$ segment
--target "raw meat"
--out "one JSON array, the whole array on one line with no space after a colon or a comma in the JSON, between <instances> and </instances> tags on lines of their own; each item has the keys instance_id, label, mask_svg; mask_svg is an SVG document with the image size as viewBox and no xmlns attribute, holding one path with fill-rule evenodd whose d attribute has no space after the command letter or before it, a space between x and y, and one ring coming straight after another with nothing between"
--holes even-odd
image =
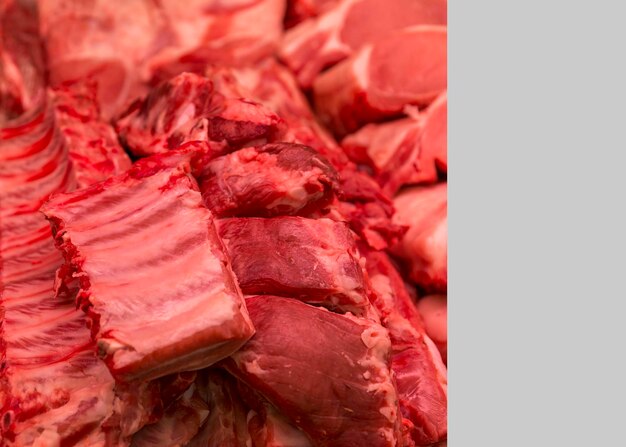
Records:
<instances>
[{"instance_id":1,"label":"raw meat","mask_svg":"<svg viewBox=\"0 0 626 447\"><path fill-rule=\"evenodd\" d=\"M274 52L282 36L282 22L287 0L193 0L182 3L177 0L161 0L159 4L168 20L175 38L175 43L150 61L150 71L157 72L157 79L188 71L194 71L211 63L217 63L229 66L250 64L269 56Z\"/></svg>"},{"instance_id":2,"label":"raw meat","mask_svg":"<svg viewBox=\"0 0 626 447\"><path fill-rule=\"evenodd\" d=\"M36 11L33 5L26 2L13 0L0 0L0 126L3 126L5 122L17 117L36 106L44 87L44 66L42 44L37 32L38 24Z\"/></svg>"},{"instance_id":3,"label":"raw meat","mask_svg":"<svg viewBox=\"0 0 626 447\"><path fill-rule=\"evenodd\" d=\"M278 217L274 218L237 218L223 219L218 222L218 228L232 261L233 269L244 294L271 294L297 298L310 303L321 304L333 309L362 314L368 310L369 304L362 269L353 236L346 224L326 219L308 219L300 217Z\"/></svg>"},{"instance_id":4,"label":"raw meat","mask_svg":"<svg viewBox=\"0 0 626 447\"><path fill-rule=\"evenodd\" d=\"M421 136L422 153L431 154L434 158L436 166L442 171L447 173L447 91L444 91L428 108L425 112L423 132Z\"/></svg>"},{"instance_id":5,"label":"raw meat","mask_svg":"<svg viewBox=\"0 0 626 447\"><path fill-rule=\"evenodd\" d=\"M410 270L409 275L415 282L428 291L436 291L445 292L447 288L447 183L441 183L433 186L423 187L412 187L400 193L394 200L396 211L394 222L400 225L405 225L410 228L397 246L393 247L393 252L407 261Z\"/></svg>"},{"instance_id":6,"label":"raw meat","mask_svg":"<svg viewBox=\"0 0 626 447\"><path fill-rule=\"evenodd\" d=\"M427 105L447 88L447 28L443 26L431 26L423 25L404 29L363 47L351 57L320 75L315 81L313 88L316 109L321 120L341 136L356 130L364 124L399 115L407 105Z\"/></svg>"},{"instance_id":7,"label":"raw meat","mask_svg":"<svg viewBox=\"0 0 626 447\"><path fill-rule=\"evenodd\" d=\"M281 121L279 117L258 104L238 98L228 98L215 90L211 80L191 73L184 73L163 83L152 91L146 98L133 104L120 120L116 122L116 128L124 142L136 156L142 156L165 152L178 147L187 141L200 140L208 140L225 143L234 148L247 144L252 145L274 140L280 135Z\"/></svg>"},{"instance_id":8,"label":"raw meat","mask_svg":"<svg viewBox=\"0 0 626 447\"><path fill-rule=\"evenodd\" d=\"M61 130L69 151L69 158L76 168L77 187L81 188L106 179L131 167L131 161L119 144L114 130L109 124L101 120L99 108L96 98L96 88L95 83L80 82L72 84L64 84L54 91L54 99L57 123Z\"/></svg>"},{"instance_id":9,"label":"raw meat","mask_svg":"<svg viewBox=\"0 0 626 447\"><path fill-rule=\"evenodd\" d=\"M248 410L242 402L237 389L236 381L227 374L219 370L208 370L200 373L197 384L200 394L209 405L209 415L198 434L189 442L188 447L250 447L251 440L248 430L247 414Z\"/></svg>"},{"instance_id":10,"label":"raw meat","mask_svg":"<svg viewBox=\"0 0 626 447\"><path fill-rule=\"evenodd\" d=\"M209 407L198 391L194 384L188 390L166 410L162 418L154 424L146 426L140 431L133 436L131 447L181 447L186 446L196 435L209 414Z\"/></svg>"},{"instance_id":11,"label":"raw meat","mask_svg":"<svg viewBox=\"0 0 626 447\"><path fill-rule=\"evenodd\" d=\"M309 18L317 16L328 10L337 4L340 0L288 0L287 5L287 11L285 15L285 27L290 28Z\"/></svg>"},{"instance_id":12,"label":"raw meat","mask_svg":"<svg viewBox=\"0 0 626 447\"><path fill-rule=\"evenodd\" d=\"M52 224L58 248L64 251L66 262L64 279L78 278L81 288L77 302L88 313L99 351L116 379L126 381L137 379L148 380L172 373L206 367L235 351L254 333L243 300L214 227L212 214L204 207L196 185L188 174L190 168L182 155L173 153L169 156L160 156L137 163L127 173L75 193L57 195L41 209Z\"/></svg>"},{"instance_id":13,"label":"raw meat","mask_svg":"<svg viewBox=\"0 0 626 447\"><path fill-rule=\"evenodd\" d=\"M282 215L306 214L317 210L329 204L333 197L333 191L338 189L337 173L326 160L309 147L295 144L280 143L242 149L234 153L214 159L201 168L201 172L196 174L205 204L216 215L221 217L244 216L253 216L268 217Z\"/></svg>"},{"instance_id":14,"label":"raw meat","mask_svg":"<svg viewBox=\"0 0 626 447\"><path fill-rule=\"evenodd\" d=\"M418 309L423 319L425 331L438 348L444 362L447 364L447 297L443 295L428 295L417 301Z\"/></svg>"},{"instance_id":15,"label":"raw meat","mask_svg":"<svg viewBox=\"0 0 626 447\"><path fill-rule=\"evenodd\" d=\"M391 32L415 25L445 25L447 21L447 0L347 0L337 3L324 14L312 20L307 21L288 31L285 35L279 53L281 58L296 75L301 86L305 88L311 87L315 78L322 70L350 56L365 44L379 40ZM413 47L414 51L420 47Z\"/></svg>"},{"instance_id":16,"label":"raw meat","mask_svg":"<svg viewBox=\"0 0 626 447\"><path fill-rule=\"evenodd\" d=\"M42 445L106 445L126 445L125 440L150 420L159 402L153 384L135 384L131 387L117 386L105 365L97 357L84 314L75 308L73 287L61 290L57 297L53 290L57 268L62 264L62 257L55 248L48 223L38 209L42 202L52 193L69 190L75 185L62 135L54 125L53 108L42 103L0 129L0 272L0 435L5 444L19 446Z\"/></svg>"},{"instance_id":17,"label":"raw meat","mask_svg":"<svg viewBox=\"0 0 626 447\"><path fill-rule=\"evenodd\" d=\"M225 361L225 367L240 380L257 391L309 436L314 446L396 446L399 438L399 425L397 397L388 365L390 343L387 332L382 326L365 319L333 313L324 309L313 307L293 299L270 296L258 296L246 299L251 318L257 330L255 336L242 348Z\"/></svg>"},{"instance_id":18,"label":"raw meat","mask_svg":"<svg viewBox=\"0 0 626 447\"><path fill-rule=\"evenodd\" d=\"M155 2L148 0L116 1L103 0L37 0L40 19L40 31L46 47L50 83L54 87L68 81L90 78L97 80L98 100L101 105L104 118L108 119L120 112L135 96L143 91L141 69L149 59L174 40L163 11L155 7Z\"/></svg>"},{"instance_id":19,"label":"raw meat","mask_svg":"<svg viewBox=\"0 0 626 447\"><path fill-rule=\"evenodd\" d=\"M367 271L376 294L375 305L381 317L381 323L389 332L392 349L392 370L395 376L401 411L404 417L403 425L406 435L417 445L429 445L447 437L447 371L435 346L426 334L420 315L415 303L408 294L401 277L387 256L383 252L365 251ZM411 441L406 441L406 445L411 445Z\"/></svg>"}]
</instances>

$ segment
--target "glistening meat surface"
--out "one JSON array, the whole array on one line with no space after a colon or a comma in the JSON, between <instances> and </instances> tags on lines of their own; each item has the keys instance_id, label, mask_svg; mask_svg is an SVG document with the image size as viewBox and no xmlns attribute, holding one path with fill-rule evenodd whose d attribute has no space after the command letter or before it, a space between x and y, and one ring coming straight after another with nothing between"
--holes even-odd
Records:
<instances>
[{"instance_id":1,"label":"glistening meat surface","mask_svg":"<svg viewBox=\"0 0 626 447\"><path fill-rule=\"evenodd\" d=\"M205 367L234 352L252 335L253 329L221 243L215 230L211 213L204 207L195 182L188 174L189 169L187 161L173 162L180 154L143 160L125 174L78 192L56 196L42 209L54 227L56 240L66 259L65 282L77 278L81 285L78 302L88 313L100 353L116 378L127 381L135 379L152 379L171 373Z\"/></svg>"}]
</instances>

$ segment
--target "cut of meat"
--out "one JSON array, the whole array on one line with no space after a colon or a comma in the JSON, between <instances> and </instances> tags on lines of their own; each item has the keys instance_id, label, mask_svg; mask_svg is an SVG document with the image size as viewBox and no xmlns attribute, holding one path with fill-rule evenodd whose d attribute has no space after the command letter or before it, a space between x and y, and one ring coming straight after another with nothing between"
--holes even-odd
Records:
<instances>
[{"instance_id":1,"label":"cut of meat","mask_svg":"<svg viewBox=\"0 0 626 447\"><path fill-rule=\"evenodd\" d=\"M244 216L253 216L268 217L282 215L306 214L317 210L329 204L338 185L337 173L326 160L309 147L295 144L282 143L242 149L229 155L216 158L201 168L196 176L198 180L205 204L216 215L221 217Z\"/></svg>"},{"instance_id":2,"label":"cut of meat","mask_svg":"<svg viewBox=\"0 0 626 447\"><path fill-rule=\"evenodd\" d=\"M274 218L237 218L223 219L218 222L218 229L232 259L232 266L244 294L269 294L293 297L311 303L324 305L330 308L362 314L368 310L369 304L362 269L353 236L346 224L326 219L308 219L300 217L278 217Z\"/></svg>"},{"instance_id":3,"label":"cut of meat","mask_svg":"<svg viewBox=\"0 0 626 447\"><path fill-rule=\"evenodd\" d=\"M161 0L159 3L168 19L175 37L175 45L168 48L150 62L150 71L162 72L156 75L162 78L166 71L173 75L187 71L194 71L211 63L217 63L228 66L250 64L269 56L274 52L282 36L282 22L285 12L286 0L193 0L182 3L177 0Z\"/></svg>"},{"instance_id":4,"label":"cut of meat","mask_svg":"<svg viewBox=\"0 0 626 447\"><path fill-rule=\"evenodd\" d=\"M52 193L73 188L75 184L62 137L55 125L52 107L41 104L0 130L0 293L0 434L3 441L16 446L45 445L74 445L79 441L85 445L125 445L125 440L149 420L159 401L152 384L136 384L128 388L117 386L105 365L97 358L84 313L76 309L71 288L63 290L56 297L53 290L57 269L62 263L62 257L55 248L48 223L38 210L42 202Z\"/></svg>"},{"instance_id":5,"label":"cut of meat","mask_svg":"<svg viewBox=\"0 0 626 447\"><path fill-rule=\"evenodd\" d=\"M404 417L403 426L406 436L417 445L430 445L447 437L447 371L435 346L425 333L423 324L415 303L408 294L401 277L384 252L365 251L367 270L376 294L375 305L380 315L383 326L389 331L392 349L392 370L395 376L401 411Z\"/></svg>"},{"instance_id":6,"label":"cut of meat","mask_svg":"<svg viewBox=\"0 0 626 447\"><path fill-rule=\"evenodd\" d=\"M393 252L404 259L409 263L411 277L415 282L428 291L438 291L445 292L447 288L447 182L427 187L412 187L400 193L394 200L396 211L394 222L400 225L407 225L409 229L399 244L393 248Z\"/></svg>"},{"instance_id":7,"label":"cut of meat","mask_svg":"<svg viewBox=\"0 0 626 447\"><path fill-rule=\"evenodd\" d=\"M137 379L149 380L172 373L206 367L235 351L253 334L253 329L221 243L215 230L211 213L204 207L195 182L189 175L188 161L174 162L185 157L177 153L140 161L125 174L80 191L55 196L41 209L52 224L58 246L66 256L65 280L78 279L82 288L77 302L88 312L99 351L116 379L126 381Z\"/></svg>"},{"instance_id":8,"label":"cut of meat","mask_svg":"<svg viewBox=\"0 0 626 447\"><path fill-rule=\"evenodd\" d=\"M441 354L444 363L447 363L447 297L444 295L428 295L419 300L418 305L418 309L423 319L425 330L428 335L433 341Z\"/></svg>"},{"instance_id":9,"label":"cut of meat","mask_svg":"<svg viewBox=\"0 0 626 447\"><path fill-rule=\"evenodd\" d=\"M342 0L288 0L284 23L286 28L290 28L307 19L312 17L316 17L332 8Z\"/></svg>"},{"instance_id":10,"label":"cut of meat","mask_svg":"<svg viewBox=\"0 0 626 447\"><path fill-rule=\"evenodd\" d=\"M258 296L246 299L251 318L257 330L255 336L242 348L225 361L224 366L240 380L257 391L309 436L314 446L396 446L400 435L397 397L388 365L390 341L386 330L374 322L313 307L293 299L270 296Z\"/></svg>"},{"instance_id":11,"label":"cut of meat","mask_svg":"<svg viewBox=\"0 0 626 447\"><path fill-rule=\"evenodd\" d=\"M43 57L42 44L37 32L38 25L37 14L33 4L24 1L0 0L0 128L6 122L18 117L35 106L44 87L44 75L45 67Z\"/></svg>"},{"instance_id":12,"label":"cut of meat","mask_svg":"<svg viewBox=\"0 0 626 447\"><path fill-rule=\"evenodd\" d=\"M381 124L369 124L342 140L342 146L346 152L355 162L364 164L372 168L379 183L387 194L393 195L404 185L436 182L438 178L437 169L447 172L447 96L445 91L423 113L416 117L410 117Z\"/></svg>"},{"instance_id":13,"label":"cut of meat","mask_svg":"<svg viewBox=\"0 0 626 447\"><path fill-rule=\"evenodd\" d=\"M227 374L219 370L206 370L199 374L197 384L200 394L209 405L209 415L198 434L189 442L188 447L250 447L251 441L248 429L247 414L248 410L242 401L237 389L236 381Z\"/></svg>"},{"instance_id":14,"label":"cut of meat","mask_svg":"<svg viewBox=\"0 0 626 447\"><path fill-rule=\"evenodd\" d=\"M279 117L258 104L243 99L227 98L215 90L210 79L190 73L184 73L163 83L144 99L133 104L121 119L115 125L122 139L135 155L142 156L163 152L176 148L188 141L197 140L208 140L225 143L230 146L237 147L273 141L280 135L282 123Z\"/></svg>"},{"instance_id":15,"label":"cut of meat","mask_svg":"<svg viewBox=\"0 0 626 447\"><path fill-rule=\"evenodd\" d=\"M315 103L320 119L340 136L355 130L364 124L395 116L401 113L407 104L426 105L432 101L447 88L447 28L443 26L423 26L412 27L393 33L382 39L365 46L351 57L319 76L314 83L314 95Z\"/></svg>"},{"instance_id":16,"label":"cut of meat","mask_svg":"<svg viewBox=\"0 0 626 447\"><path fill-rule=\"evenodd\" d=\"M154 424L145 427L133 436L131 447L180 447L187 446L190 440L194 438L202 425L209 415L209 406L200 395L193 383L188 390L166 410L162 418Z\"/></svg>"},{"instance_id":17,"label":"cut of meat","mask_svg":"<svg viewBox=\"0 0 626 447\"><path fill-rule=\"evenodd\" d=\"M96 101L96 88L95 83L80 82L72 84L63 85L54 91L54 99L57 122L62 132L69 151L69 157L75 168L77 186L81 188L106 179L131 167L131 161L119 144L115 132L111 126L100 119L99 106Z\"/></svg>"},{"instance_id":18,"label":"cut of meat","mask_svg":"<svg viewBox=\"0 0 626 447\"><path fill-rule=\"evenodd\" d=\"M296 75L301 86L307 88L311 86L315 78L323 69L340 61L351 55L365 44L379 40L393 31L416 25L447 25L447 0L346 0L337 3L334 7L315 19L304 22L286 33L279 53L282 59ZM411 47L418 50L422 47Z\"/></svg>"},{"instance_id":19,"label":"cut of meat","mask_svg":"<svg viewBox=\"0 0 626 447\"><path fill-rule=\"evenodd\" d=\"M106 0L37 0L41 25L40 30L45 43L48 59L48 69L52 86L57 86L64 82L88 78L96 79L98 87L98 100L102 106L103 115L107 120L122 110L129 101L142 91L142 82L141 66L153 55L172 42L173 37L161 10L155 7L155 2L143 0L113 2Z\"/></svg>"}]
</instances>

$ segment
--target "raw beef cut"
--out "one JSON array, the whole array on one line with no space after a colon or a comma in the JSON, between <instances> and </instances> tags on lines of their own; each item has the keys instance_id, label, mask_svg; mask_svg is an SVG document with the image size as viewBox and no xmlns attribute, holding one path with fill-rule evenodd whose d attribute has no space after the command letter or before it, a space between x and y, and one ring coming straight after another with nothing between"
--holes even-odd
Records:
<instances>
[{"instance_id":1,"label":"raw beef cut","mask_svg":"<svg viewBox=\"0 0 626 447\"><path fill-rule=\"evenodd\" d=\"M447 297L444 295L429 295L422 298L418 301L418 309L423 320L425 331L440 351L444 363L447 363Z\"/></svg>"},{"instance_id":2,"label":"raw beef cut","mask_svg":"<svg viewBox=\"0 0 626 447\"><path fill-rule=\"evenodd\" d=\"M400 225L405 225L410 228L397 246L393 247L393 252L407 261L410 270L409 275L415 282L428 291L436 291L445 292L447 288L447 183L441 183L433 186L409 188L400 193L394 200L396 211L393 221Z\"/></svg>"},{"instance_id":3,"label":"raw beef cut","mask_svg":"<svg viewBox=\"0 0 626 447\"><path fill-rule=\"evenodd\" d=\"M418 115L380 124L369 124L342 140L342 146L346 152L354 161L371 167L377 180L387 194L393 195L404 185L436 182L438 178L438 169L447 173L447 96L444 91L424 112Z\"/></svg>"},{"instance_id":4,"label":"raw beef cut","mask_svg":"<svg viewBox=\"0 0 626 447\"><path fill-rule=\"evenodd\" d=\"M69 151L69 158L75 167L77 186L81 188L106 179L131 167L131 162L128 156L119 144L114 130L109 124L101 120L99 108L96 98L96 88L95 83L80 82L72 84L64 84L57 89L53 93L57 122L62 132Z\"/></svg>"},{"instance_id":5,"label":"raw beef cut","mask_svg":"<svg viewBox=\"0 0 626 447\"><path fill-rule=\"evenodd\" d=\"M142 156L164 152L178 147L187 141L200 140L208 140L225 143L234 148L247 144L252 145L275 140L280 135L282 122L278 116L256 103L238 98L228 98L215 90L211 80L191 73L183 73L152 90L144 100L135 102L117 123L116 127L123 141L135 155Z\"/></svg>"},{"instance_id":6,"label":"raw beef cut","mask_svg":"<svg viewBox=\"0 0 626 447\"><path fill-rule=\"evenodd\" d=\"M57 268L62 265L62 255L55 249L49 225L38 209L51 193L69 190L75 185L62 135L54 124L53 108L42 103L0 129L0 316L0 435L5 444L17 446L50 445L126 445L125 440L149 420L159 401L153 384L134 384L131 388L116 385L106 366L98 359L83 312L76 310L72 287L62 290L56 297L53 288Z\"/></svg>"},{"instance_id":7,"label":"raw beef cut","mask_svg":"<svg viewBox=\"0 0 626 447\"><path fill-rule=\"evenodd\" d=\"M399 421L397 396L388 366L390 343L387 331L376 323L349 315L341 315L288 298L269 296L257 296L245 300L256 330L255 336L242 348L225 361L224 366L240 380L257 391L309 436L313 446L396 446L399 438Z\"/></svg>"},{"instance_id":8,"label":"raw beef cut","mask_svg":"<svg viewBox=\"0 0 626 447\"><path fill-rule=\"evenodd\" d=\"M54 196L42 209L52 225L58 247L63 250L66 260L65 281L78 278L81 288L77 303L87 311L100 354L117 380L127 381L137 379L148 380L172 373L206 367L235 351L254 333L223 247L214 227L212 214L204 207L195 182L188 174L190 168L182 155L173 153L138 162L125 174L76 192Z\"/></svg>"},{"instance_id":9,"label":"raw beef cut","mask_svg":"<svg viewBox=\"0 0 626 447\"><path fill-rule=\"evenodd\" d=\"M373 301L381 317L381 323L389 332L392 350L392 361L391 368L395 376L401 411L403 416L403 427L406 437L411 439L416 445L429 445L446 438L447 434L447 371L435 346L426 334L421 317L415 303L409 295L400 275L385 253L364 250L367 269L376 297ZM410 440L404 444L412 445Z\"/></svg>"},{"instance_id":10,"label":"raw beef cut","mask_svg":"<svg viewBox=\"0 0 626 447\"><path fill-rule=\"evenodd\" d=\"M281 58L296 75L301 86L305 88L310 87L318 74L326 68L350 56L365 44L379 40L391 32L415 25L445 25L447 21L447 0L346 0L337 3L334 7L315 19L306 21L286 33L279 52ZM412 49L419 51L419 46Z\"/></svg>"},{"instance_id":11,"label":"raw beef cut","mask_svg":"<svg viewBox=\"0 0 626 447\"><path fill-rule=\"evenodd\" d=\"M248 430L247 414L248 410L242 401L238 391L236 381L223 371L211 369L201 372L196 383L201 396L209 406L209 415L198 433L189 443L187 447L250 447L251 439Z\"/></svg>"},{"instance_id":12,"label":"raw beef cut","mask_svg":"<svg viewBox=\"0 0 626 447\"><path fill-rule=\"evenodd\" d=\"M218 222L218 228L232 261L233 269L244 294L271 294L297 298L310 303L325 305L330 308L362 314L369 309L369 303L362 270L353 236L346 224L328 219L310 219L299 217L277 217L273 218L237 218L223 219Z\"/></svg>"},{"instance_id":13,"label":"raw beef cut","mask_svg":"<svg viewBox=\"0 0 626 447\"><path fill-rule=\"evenodd\" d=\"M305 214L315 211L329 204L333 197L333 192L338 189L337 173L326 160L309 147L297 144L281 143L243 149L228 155L217 158L204 165L196 175L205 204L218 217L247 216L271 217L271 216Z\"/></svg>"},{"instance_id":14,"label":"raw beef cut","mask_svg":"<svg viewBox=\"0 0 626 447\"><path fill-rule=\"evenodd\" d=\"M423 25L404 29L363 47L351 57L320 75L315 81L313 88L316 109L321 120L341 136L353 131L365 124L396 116L401 113L406 105L427 105L447 88L447 28L443 26L431 26Z\"/></svg>"},{"instance_id":15,"label":"raw beef cut","mask_svg":"<svg viewBox=\"0 0 626 447\"><path fill-rule=\"evenodd\" d=\"M108 119L121 111L134 96L143 91L141 67L153 56L166 46L172 43L173 37L162 11L155 7L155 2L147 0L115 1L105 0L38 0L41 35L45 43L50 83L54 87L64 82L88 78L96 79L98 87L98 100L102 107L103 116Z\"/></svg>"}]
</instances>

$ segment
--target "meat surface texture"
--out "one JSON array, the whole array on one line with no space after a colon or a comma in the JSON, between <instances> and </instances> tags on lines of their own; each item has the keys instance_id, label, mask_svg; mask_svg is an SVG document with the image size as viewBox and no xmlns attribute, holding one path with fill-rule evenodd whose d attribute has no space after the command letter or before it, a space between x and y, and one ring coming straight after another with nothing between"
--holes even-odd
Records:
<instances>
[{"instance_id":1,"label":"meat surface texture","mask_svg":"<svg viewBox=\"0 0 626 447\"><path fill-rule=\"evenodd\" d=\"M422 298L418 302L418 309L423 319L425 331L440 351L443 360L447 365L447 297L444 295L429 295Z\"/></svg>"},{"instance_id":2,"label":"meat surface texture","mask_svg":"<svg viewBox=\"0 0 626 447\"><path fill-rule=\"evenodd\" d=\"M310 303L325 305L330 308L362 314L368 309L369 305L363 274L353 236L346 224L326 219L309 219L298 217L278 217L274 218L233 218L220 220L218 224L219 232L232 259L232 266L244 294L271 294L297 298Z\"/></svg>"},{"instance_id":3,"label":"meat surface texture","mask_svg":"<svg viewBox=\"0 0 626 447\"><path fill-rule=\"evenodd\" d=\"M313 307L293 299L270 296L258 296L247 299L247 306L257 331L251 340L225 362L225 367L240 380L257 391L310 437L313 446L396 446L400 435L397 397L388 365L390 342L386 329L368 320L336 314L323 309Z\"/></svg>"},{"instance_id":4,"label":"meat surface texture","mask_svg":"<svg viewBox=\"0 0 626 447\"><path fill-rule=\"evenodd\" d=\"M149 421L158 397L150 384L136 384L132 389L117 386L105 365L97 357L84 314L74 306L73 287L68 287L55 296L54 287L57 268L62 265L62 255L55 249L49 225L38 209L50 194L74 189L75 182L63 136L55 124L53 108L45 101L0 129L0 330L0 435L5 444L15 446L50 445L125 445L127 438Z\"/></svg>"},{"instance_id":5,"label":"meat surface texture","mask_svg":"<svg viewBox=\"0 0 626 447\"><path fill-rule=\"evenodd\" d=\"M252 335L253 329L221 243L215 230L211 213L203 206L201 196L189 175L187 162L174 163L179 153L138 163L127 173L80 191L56 196L42 208L54 229L57 244L66 257L65 282L77 277L81 286L77 303L88 312L99 351L115 377L125 381L156 378L171 373L206 367L235 351Z\"/></svg>"},{"instance_id":6,"label":"meat surface texture","mask_svg":"<svg viewBox=\"0 0 626 447\"><path fill-rule=\"evenodd\" d=\"M340 136L358 129L364 124L399 115L407 105L427 105L447 88L447 28L443 26L432 26L422 25L408 28L392 33L384 38L364 46L352 56L317 77L313 86L316 109L321 120Z\"/></svg>"},{"instance_id":7,"label":"meat surface texture","mask_svg":"<svg viewBox=\"0 0 626 447\"><path fill-rule=\"evenodd\" d=\"M135 155L142 156L165 152L178 147L186 142L195 140L221 142L236 148L246 144L271 141L280 133L281 119L255 102L237 98L228 98L215 90L211 80L191 73L184 73L163 83L152 91L146 98L133 104L121 119L117 121L116 127L122 139Z\"/></svg>"},{"instance_id":8,"label":"meat surface texture","mask_svg":"<svg viewBox=\"0 0 626 447\"><path fill-rule=\"evenodd\" d=\"M268 217L280 215L289 215L306 214L317 210L329 204L334 196L334 192L338 187L337 173L329 163L312 149L302 145L282 143L246 148L225 156L214 159L201 168L201 172L196 175L205 204L218 217L247 216L255 216Z\"/></svg>"},{"instance_id":9,"label":"meat surface texture","mask_svg":"<svg viewBox=\"0 0 626 447\"><path fill-rule=\"evenodd\" d=\"M436 183L438 179L438 171L447 172L447 96L444 91L424 112L417 115L380 124L369 124L342 140L342 147L355 162L363 164L371 168L376 179L386 193L393 196L403 185Z\"/></svg>"},{"instance_id":10,"label":"meat surface texture","mask_svg":"<svg viewBox=\"0 0 626 447\"><path fill-rule=\"evenodd\" d=\"M382 252L366 251L367 270L376 294L375 305L381 317L381 324L389 331L392 349L392 361L391 368L394 373L403 420L403 427L406 438L405 445L430 445L447 437L447 371L435 346L425 330L422 319L414 301L407 292L402 278L391 262L388 256Z\"/></svg>"},{"instance_id":11,"label":"meat surface texture","mask_svg":"<svg viewBox=\"0 0 626 447\"><path fill-rule=\"evenodd\" d=\"M409 188L402 192L395 198L394 203L397 211L394 217L394 222L410 227L398 245L393 248L393 252L407 261L410 271L410 277L426 290L446 292L447 288L447 183L441 183L433 186Z\"/></svg>"},{"instance_id":12,"label":"meat surface texture","mask_svg":"<svg viewBox=\"0 0 626 447\"><path fill-rule=\"evenodd\" d=\"M337 2L322 15L312 20L306 21L287 32L280 49L280 57L296 75L301 86L305 88L311 87L318 74L328 67L352 55L365 44L379 40L393 31L416 25L447 25L447 0L346 0L341 2Z\"/></svg>"},{"instance_id":13,"label":"meat surface texture","mask_svg":"<svg viewBox=\"0 0 626 447\"><path fill-rule=\"evenodd\" d=\"M106 179L131 167L131 160L118 143L117 136L111 125L101 119L99 107L96 98L96 83L81 83L65 84L54 90L53 95L57 122L61 130L69 152L69 158L75 167L77 186L81 188Z\"/></svg>"}]
</instances>

